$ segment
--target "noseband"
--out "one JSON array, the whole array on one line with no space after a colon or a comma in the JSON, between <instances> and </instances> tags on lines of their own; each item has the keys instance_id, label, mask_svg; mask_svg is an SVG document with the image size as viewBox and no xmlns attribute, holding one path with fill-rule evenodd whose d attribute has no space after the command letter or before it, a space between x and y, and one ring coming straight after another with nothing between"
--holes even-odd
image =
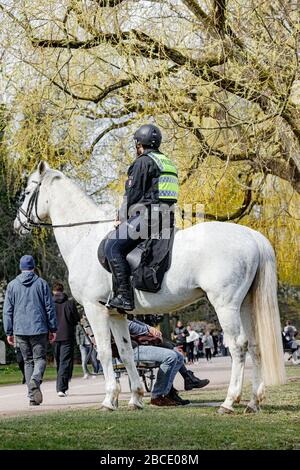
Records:
<instances>
[{"instance_id":1,"label":"noseband","mask_svg":"<svg viewBox=\"0 0 300 470\"><path fill-rule=\"evenodd\" d=\"M31 181L37 185L35 189L30 197L26 211L21 207L19 207L17 214L17 218L21 226L27 230L30 231L31 227L38 227L46 225L52 225L50 224L46 224L42 223L42 222L38 215L37 209L37 205L41 182L35 181ZM36 215L36 216L39 221L38 223L33 221L32 218L32 212L34 207ZM26 219L25 223L23 223L21 219L20 214L22 214Z\"/></svg>"}]
</instances>

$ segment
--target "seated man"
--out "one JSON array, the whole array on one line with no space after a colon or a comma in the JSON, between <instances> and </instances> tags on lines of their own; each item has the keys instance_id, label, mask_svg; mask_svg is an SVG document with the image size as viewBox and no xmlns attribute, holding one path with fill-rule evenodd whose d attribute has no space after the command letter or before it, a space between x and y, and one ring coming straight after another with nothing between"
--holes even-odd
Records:
<instances>
[{"instance_id":1,"label":"seated man","mask_svg":"<svg viewBox=\"0 0 300 470\"><path fill-rule=\"evenodd\" d=\"M288 320L286 321L286 325L284 328L284 333L287 343L290 343L290 345L287 346L290 347L290 346L293 341L295 341L295 337L296 337L298 333L296 328L290 323L292 322Z\"/></svg>"},{"instance_id":2,"label":"seated man","mask_svg":"<svg viewBox=\"0 0 300 470\"><path fill-rule=\"evenodd\" d=\"M191 402L188 400L184 400L179 396L177 391L173 386L173 381L178 371L182 373L185 379L185 388L190 390L193 386L198 388L206 385L210 382L206 379L202 381L185 369L183 355L176 350L163 345L161 332L155 328L149 326L144 323L134 319L128 322L129 330L131 336L139 345L139 338L148 335L161 339L161 345L154 346L141 344L134 349L134 357L135 361L151 361L160 363L156 381L153 388L151 396L151 404L158 406L169 406L186 405ZM186 388L186 383L189 384L189 388Z\"/></svg>"},{"instance_id":3,"label":"seated man","mask_svg":"<svg viewBox=\"0 0 300 470\"><path fill-rule=\"evenodd\" d=\"M284 349L288 349L291 351L291 355L289 359L289 360L292 359L293 364L298 364L298 350L300 347L295 338L298 334L297 329L293 326L289 320L287 320L286 325L283 332L282 331L282 336Z\"/></svg>"}]
</instances>

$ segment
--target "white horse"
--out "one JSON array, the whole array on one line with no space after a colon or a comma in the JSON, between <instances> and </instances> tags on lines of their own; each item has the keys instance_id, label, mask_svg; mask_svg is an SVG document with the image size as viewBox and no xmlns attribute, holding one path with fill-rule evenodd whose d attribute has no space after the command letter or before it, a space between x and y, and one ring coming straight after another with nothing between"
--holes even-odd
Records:
<instances>
[{"instance_id":1,"label":"white horse","mask_svg":"<svg viewBox=\"0 0 300 470\"><path fill-rule=\"evenodd\" d=\"M253 364L253 380L252 397L245 410L257 411L264 396L264 385L285 383L285 374L278 305L275 255L269 241L261 234L247 227L230 223L209 222L198 224L176 233L173 248L172 264L165 276L161 290L155 294L135 290L135 314L160 313L170 312L192 303L206 294L216 311L232 356L231 379L226 398L221 407L220 412L233 412L233 404L240 401L242 389L246 351L250 353ZM113 227L113 220L106 221L102 210L86 194L61 172L52 169L44 162L40 162L37 170L29 178L24 201L18 212L13 227L21 234L27 233L34 224L41 225L43 220L50 218L58 245L69 271L69 283L73 297L83 306L94 333L106 383L106 394L102 408L113 410L117 408L119 389L113 370L110 334L113 333L121 358L125 365L130 379L132 393L129 406L133 408L142 408L143 389L134 363L126 316L107 309L99 301L105 302L110 292L112 283L111 275L99 264L97 257L98 244ZM100 223L88 223L96 220Z\"/></svg>"}]
</instances>

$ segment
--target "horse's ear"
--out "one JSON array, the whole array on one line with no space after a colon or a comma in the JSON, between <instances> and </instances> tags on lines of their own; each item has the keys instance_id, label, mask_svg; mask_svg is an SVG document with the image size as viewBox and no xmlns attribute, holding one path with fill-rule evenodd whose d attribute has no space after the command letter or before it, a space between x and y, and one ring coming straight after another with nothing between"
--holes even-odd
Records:
<instances>
[{"instance_id":1,"label":"horse's ear","mask_svg":"<svg viewBox=\"0 0 300 470\"><path fill-rule=\"evenodd\" d=\"M40 176L44 176L45 172L50 168L46 161L40 161L38 167L38 172Z\"/></svg>"}]
</instances>

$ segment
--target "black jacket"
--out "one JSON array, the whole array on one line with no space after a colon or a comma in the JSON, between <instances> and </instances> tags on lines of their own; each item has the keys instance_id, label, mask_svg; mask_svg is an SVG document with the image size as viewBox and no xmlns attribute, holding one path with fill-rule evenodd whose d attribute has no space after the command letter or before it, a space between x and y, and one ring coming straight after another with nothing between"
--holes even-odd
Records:
<instances>
[{"instance_id":1,"label":"black jacket","mask_svg":"<svg viewBox=\"0 0 300 470\"><path fill-rule=\"evenodd\" d=\"M133 205L141 204L147 207L153 204L159 204L158 189L158 181L160 174L160 170L155 162L148 154L154 150L147 149L143 154L136 158L136 160L131 165L128 170L128 178L125 185L124 201L119 212L119 218L122 222L128 218L128 212ZM166 204L171 205L176 201L171 201ZM156 149L155 152L159 152Z\"/></svg>"},{"instance_id":2,"label":"black jacket","mask_svg":"<svg viewBox=\"0 0 300 470\"><path fill-rule=\"evenodd\" d=\"M69 300L66 294L61 292L54 294L53 299L55 304L58 326L56 338L56 341L74 341L75 327L79 320L80 320L75 301L72 299Z\"/></svg>"}]
</instances>

